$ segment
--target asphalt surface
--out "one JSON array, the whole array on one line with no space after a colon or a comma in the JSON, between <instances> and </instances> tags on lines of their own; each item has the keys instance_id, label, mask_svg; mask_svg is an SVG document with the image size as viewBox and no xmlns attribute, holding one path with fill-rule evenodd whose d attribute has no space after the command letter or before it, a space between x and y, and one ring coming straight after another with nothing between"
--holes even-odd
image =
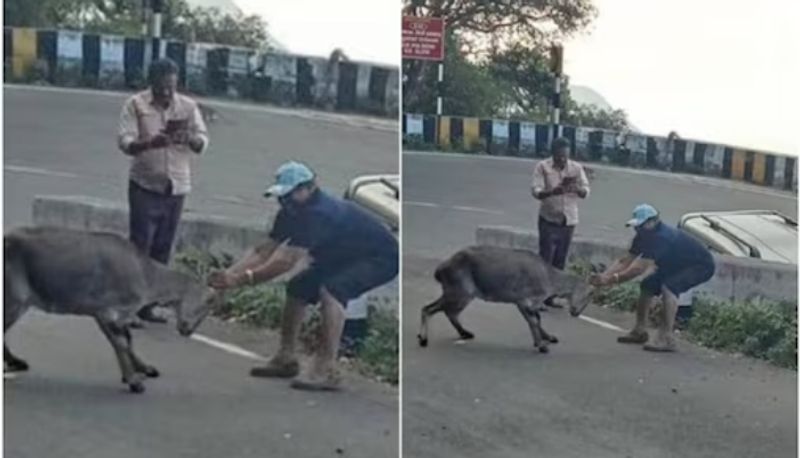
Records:
<instances>
[{"instance_id":1,"label":"asphalt surface","mask_svg":"<svg viewBox=\"0 0 800 458\"><path fill-rule=\"evenodd\" d=\"M454 251L474 242L476 226L486 224L535 228L536 205L528 192L533 161L406 153L403 159L404 200L403 265L403 443L406 457L648 457L795 457L797 452L797 373L760 362L702 349L680 339L678 354L656 355L615 343L619 332L569 317L565 311L550 311L543 316L543 327L561 339L546 356L533 351L530 332L513 306L476 301L461 315L464 326L476 334L476 340L457 345L455 331L441 314L432 319L429 348L416 346L420 307L434 300L440 292L431 275L437 263ZM594 166L591 197L582 204L578 235L623 243L630 237L623 225L634 205L644 201L655 205L669 222L688 211L769 208L797 217L797 201L792 195L724 181ZM584 315L624 328L632 326L632 317L591 306Z\"/></svg>"},{"instance_id":2,"label":"asphalt surface","mask_svg":"<svg viewBox=\"0 0 800 458\"><path fill-rule=\"evenodd\" d=\"M31 364L33 371L4 383L4 449L6 457L101 458L181 457L232 458L275 456L346 457L396 457L398 440L398 391L347 372L344 393L312 394L292 391L286 382L252 379L247 371L260 362L180 337L171 326L151 326L134 334L135 345L142 357L160 369L163 377L146 382L146 394L130 395L122 384L113 351L91 320L31 313L10 330L7 341L12 349ZM268 224L265 217L272 206L260 197L278 164L288 159L304 160L317 169L323 185L339 194L357 174L397 172L397 129L392 122L359 117L211 102L222 118L210 126L211 148L196 161L194 190L187 203L188 211L208 213ZM4 229L30 223L31 201L38 194L86 195L125 202L127 159L114 147L117 118L124 94L4 88ZM208 319L197 332L226 343L231 343L261 355L270 355L276 348L274 335L224 325Z\"/></svg>"},{"instance_id":3,"label":"asphalt surface","mask_svg":"<svg viewBox=\"0 0 800 458\"><path fill-rule=\"evenodd\" d=\"M273 179L274 170L283 162L291 159L304 161L317 171L322 185L336 194L343 192L350 180L359 175L375 173L397 173L399 167L397 155L397 127L391 121L351 116L208 101L221 118L210 125L210 148L194 161L193 190L186 203L186 211L213 214L266 224L264 216L274 204L263 199L263 191ZM32 197L38 194L85 195L126 202L127 173L129 161L116 147L117 121L126 94L82 91L46 90L12 86L4 88L4 226L30 223Z\"/></svg>"}]
</instances>

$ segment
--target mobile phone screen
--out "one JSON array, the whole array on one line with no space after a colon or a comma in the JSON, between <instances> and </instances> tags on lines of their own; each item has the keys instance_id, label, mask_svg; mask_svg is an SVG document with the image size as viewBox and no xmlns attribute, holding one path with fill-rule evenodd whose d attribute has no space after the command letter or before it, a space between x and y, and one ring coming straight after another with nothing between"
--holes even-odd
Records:
<instances>
[{"instance_id":1,"label":"mobile phone screen","mask_svg":"<svg viewBox=\"0 0 800 458\"><path fill-rule=\"evenodd\" d=\"M171 120L167 121L166 132L170 134L186 130L188 127L188 121L184 119L179 120Z\"/></svg>"}]
</instances>

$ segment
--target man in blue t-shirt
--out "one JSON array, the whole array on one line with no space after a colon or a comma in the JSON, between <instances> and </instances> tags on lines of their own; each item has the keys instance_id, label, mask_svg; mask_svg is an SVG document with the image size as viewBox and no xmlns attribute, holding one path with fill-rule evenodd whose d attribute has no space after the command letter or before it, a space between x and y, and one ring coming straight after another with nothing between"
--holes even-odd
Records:
<instances>
[{"instance_id":1,"label":"man in blue t-shirt","mask_svg":"<svg viewBox=\"0 0 800 458\"><path fill-rule=\"evenodd\" d=\"M646 272L651 272L640 284L640 297L637 305L636 322L634 327L627 335L617 338L620 343L646 344L644 350L666 352L675 351L675 341L672 333L678 306L678 296L696 286L706 282L713 276L715 268L713 257L707 248L698 241L681 230L661 222L657 210L648 204L641 204L634 209L633 218L626 224L635 228L636 234L628 254L616 262L603 273L592 277L591 283L598 287L618 284L635 278ZM646 329L648 312L653 302L660 295L662 299L663 307L661 326L655 339L649 344Z\"/></svg>"},{"instance_id":2,"label":"man in blue t-shirt","mask_svg":"<svg viewBox=\"0 0 800 458\"><path fill-rule=\"evenodd\" d=\"M338 389L339 381L335 363L345 319L344 310L349 301L393 279L398 274L398 241L382 223L352 202L336 199L318 188L315 175L306 165L290 161L278 169L275 183L265 195L278 197L281 206L265 243L253 249L232 267L223 272L215 272L209 278L210 286L221 289L265 282L291 271L302 258L312 259L309 266L291 279L287 288L287 301L283 313L280 347L277 354L263 367L253 368L252 376L293 378L292 388L315 390ZM295 352L295 346L307 304L321 303L322 326L319 349L308 372L301 374Z\"/></svg>"}]
</instances>

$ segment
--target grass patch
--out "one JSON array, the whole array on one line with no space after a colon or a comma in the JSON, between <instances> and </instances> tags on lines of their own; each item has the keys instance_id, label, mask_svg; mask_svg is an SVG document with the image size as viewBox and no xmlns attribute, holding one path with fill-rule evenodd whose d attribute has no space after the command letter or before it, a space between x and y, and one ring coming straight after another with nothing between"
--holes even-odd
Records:
<instances>
[{"instance_id":1,"label":"grass patch","mask_svg":"<svg viewBox=\"0 0 800 458\"><path fill-rule=\"evenodd\" d=\"M368 334L356 353L355 366L364 374L397 386L399 379L399 338L398 333L399 323L396 315L393 311L372 307L368 319Z\"/></svg>"},{"instance_id":2,"label":"grass patch","mask_svg":"<svg viewBox=\"0 0 800 458\"><path fill-rule=\"evenodd\" d=\"M734 352L765 360L782 367L797 369L797 309L795 304L779 303L763 300L729 302L717 301L706 298L698 298L693 305L694 310L693 315L688 324L687 334L692 341L704 346L729 352Z\"/></svg>"},{"instance_id":3,"label":"grass patch","mask_svg":"<svg viewBox=\"0 0 800 458\"><path fill-rule=\"evenodd\" d=\"M395 313L377 304L370 304L367 322L368 333L355 352L351 361L353 367L363 374L383 382L397 385L399 378L399 346L398 331L399 323ZM226 293L222 306L212 312L213 315L227 322L233 322L265 329L276 330L280 328L285 298L285 285L278 283L239 288ZM217 256L196 250L187 250L176 255L175 259L178 269L192 275L202 281L213 271L229 268L233 263L233 257L227 254ZM317 338L321 323L321 317L318 308L309 308L298 339L305 353L314 353L317 349Z\"/></svg>"}]
</instances>

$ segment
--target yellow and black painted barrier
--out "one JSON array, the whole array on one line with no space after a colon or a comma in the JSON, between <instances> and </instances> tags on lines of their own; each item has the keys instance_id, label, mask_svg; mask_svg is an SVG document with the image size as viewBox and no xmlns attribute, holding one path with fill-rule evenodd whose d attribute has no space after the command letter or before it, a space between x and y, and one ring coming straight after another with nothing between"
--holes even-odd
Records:
<instances>
[{"instance_id":1,"label":"yellow and black painted barrier","mask_svg":"<svg viewBox=\"0 0 800 458\"><path fill-rule=\"evenodd\" d=\"M562 126L560 134L572 143L574 156L579 160L611 163L619 165L719 177L782 189L797 191L797 158L793 156L750 150L695 140L630 133L622 134L614 131L576 126ZM407 148L420 148L506 156L541 157L547 156L553 127L549 124L524 121L454 116L437 116L406 113L402 117L402 128L404 143Z\"/></svg>"}]
</instances>

